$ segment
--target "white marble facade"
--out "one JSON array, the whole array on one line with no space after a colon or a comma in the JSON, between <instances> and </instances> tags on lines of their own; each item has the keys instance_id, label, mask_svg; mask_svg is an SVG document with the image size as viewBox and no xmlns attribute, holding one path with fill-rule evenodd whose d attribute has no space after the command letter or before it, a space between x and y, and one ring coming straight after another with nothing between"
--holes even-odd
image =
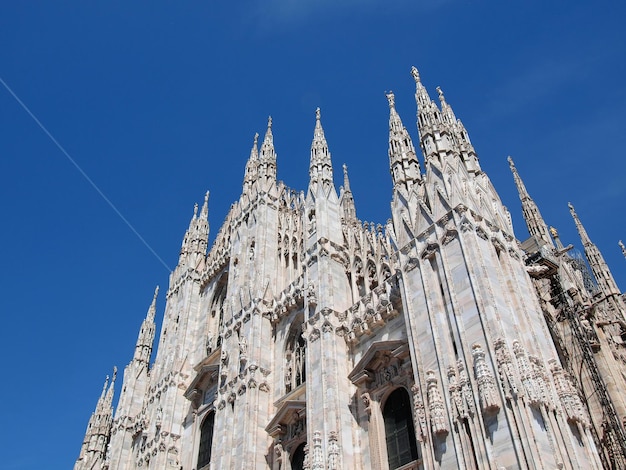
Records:
<instances>
[{"instance_id":1,"label":"white marble facade","mask_svg":"<svg viewBox=\"0 0 626 470\"><path fill-rule=\"evenodd\" d=\"M414 67L422 163L395 108L394 95L389 93L389 158L393 187L390 221L384 226L359 221L345 166L343 187L335 190L331 157L317 109L307 193L294 191L277 180L271 118L259 148L256 136L245 170L242 195L232 206L208 253L208 192L199 213L197 206L183 241L178 265L171 275L164 318L154 362L150 363L155 335L155 301L151 305L140 331L133 359L124 370L122 390L114 415L112 409L113 384L106 385L89 425L75 470L89 469L388 469L433 469L602 468L611 457L598 438L599 425L589 416L584 386L568 373L574 362L564 360L552 337L572 333L546 322L546 312L558 316L559 307L545 291L551 280L543 267L532 263L513 233L510 216L480 164L467 133L438 88L440 105L431 100ZM545 250L558 251L539 216L520 193L533 239L545 241ZM607 392L619 419L624 418L624 389L613 383ZM615 315L624 315L622 295L617 291L603 298L613 298ZM618 353L606 367L622 367ZM563 266L574 279L578 272L565 262ZM579 298L586 291L579 281ZM582 326L598 329L593 321Z\"/></svg>"}]
</instances>

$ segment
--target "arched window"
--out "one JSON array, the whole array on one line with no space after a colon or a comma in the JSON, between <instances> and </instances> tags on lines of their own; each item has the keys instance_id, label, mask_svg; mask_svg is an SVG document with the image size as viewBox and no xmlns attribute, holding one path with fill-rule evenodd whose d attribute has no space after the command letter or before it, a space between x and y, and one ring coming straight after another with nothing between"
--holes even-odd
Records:
<instances>
[{"instance_id":1,"label":"arched window","mask_svg":"<svg viewBox=\"0 0 626 470\"><path fill-rule=\"evenodd\" d=\"M211 410L201 426L201 433L197 467L199 470L208 465L211 459L211 450L213 437L215 413Z\"/></svg>"},{"instance_id":2,"label":"arched window","mask_svg":"<svg viewBox=\"0 0 626 470\"><path fill-rule=\"evenodd\" d=\"M390 394L385 403L383 410L383 416L385 428L386 442L389 468L392 470L418 459L418 453L413 422L411 402L407 391L403 388L398 388Z\"/></svg>"},{"instance_id":3,"label":"arched window","mask_svg":"<svg viewBox=\"0 0 626 470\"><path fill-rule=\"evenodd\" d=\"M305 443L303 442L296 448L292 455L291 464L291 470L304 470L305 452Z\"/></svg>"},{"instance_id":4,"label":"arched window","mask_svg":"<svg viewBox=\"0 0 626 470\"><path fill-rule=\"evenodd\" d=\"M285 385L287 393L294 389L306 381L306 342L302 335L301 327L295 328L292 327L287 342L285 354ZM295 325L300 325L302 320L297 318L293 323Z\"/></svg>"}]
</instances>

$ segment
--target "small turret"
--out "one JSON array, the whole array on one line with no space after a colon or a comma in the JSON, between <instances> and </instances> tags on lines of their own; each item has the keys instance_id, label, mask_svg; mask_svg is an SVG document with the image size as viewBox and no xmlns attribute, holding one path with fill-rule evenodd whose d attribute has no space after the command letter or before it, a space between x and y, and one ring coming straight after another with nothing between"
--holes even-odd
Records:
<instances>
[{"instance_id":1,"label":"small turret","mask_svg":"<svg viewBox=\"0 0 626 470\"><path fill-rule=\"evenodd\" d=\"M351 191L350 184L348 176L347 165L343 164L343 171L344 181L339 201L342 208L344 216L344 220L348 222L354 221L357 219L355 205L353 196Z\"/></svg>"},{"instance_id":2,"label":"small turret","mask_svg":"<svg viewBox=\"0 0 626 470\"><path fill-rule=\"evenodd\" d=\"M621 294L614 279L610 270L597 246L592 243L572 204L568 203L569 208L583 245L586 256L599 288L605 296L614 295L618 296Z\"/></svg>"},{"instance_id":3,"label":"small turret","mask_svg":"<svg viewBox=\"0 0 626 470\"><path fill-rule=\"evenodd\" d=\"M528 193L523 182L516 169L513 159L509 156L507 159L514 178L515 182L522 205L523 215L530 234L539 242L545 245L553 246L547 225L543 219L537 206Z\"/></svg>"},{"instance_id":4,"label":"small turret","mask_svg":"<svg viewBox=\"0 0 626 470\"><path fill-rule=\"evenodd\" d=\"M266 133L261 148L258 166L258 176L261 181L271 183L276 181L276 154L273 141L272 126L272 119L270 115L268 122Z\"/></svg>"},{"instance_id":5,"label":"small turret","mask_svg":"<svg viewBox=\"0 0 626 470\"><path fill-rule=\"evenodd\" d=\"M421 179L421 172L420 167L412 141L395 108L395 96L392 91L386 94L390 108L389 127L389 151L390 171L392 176L394 187L403 186L409 191L415 183Z\"/></svg>"},{"instance_id":6,"label":"small turret","mask_svg":"<svg viewBox=\"0 0 626 470\"><path fill-rule=\"evenodd\" d=\"M311 146L310 165L309 176L310 174L309 193L316 194L321 187L326 193L331 187L334 192L333 171L330 153L321 122L321 113L320 108L316 108L316 121L313 140Z\"/></svg>"}]
</instances>

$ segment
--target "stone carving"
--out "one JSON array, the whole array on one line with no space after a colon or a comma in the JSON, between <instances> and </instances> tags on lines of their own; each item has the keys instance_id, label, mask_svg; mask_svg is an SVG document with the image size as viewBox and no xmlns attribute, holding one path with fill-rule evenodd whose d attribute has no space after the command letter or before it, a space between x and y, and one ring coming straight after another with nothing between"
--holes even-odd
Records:
<instances>
[{"instance_id":1,"label":"stone carving","mask_svg":"<svg viewBox=\"0 0 626 470\"><path fill-rule=\"evenodd\" d=\"M322 440L320 431L314 431L313 440L313 449L311 463L311 470L324 470L325 465L324 462L324 458L322 446Z\"/></svg>"},{"instance_id":2,"label":"stone carving","mask_svg":"<svg viewBox=\"0 0 626 470\"><path fill-rule=\"evenodd\" d=\"M342 467L339 462L340 460L340 450L338 442L338 436L336 431L332 431L329 433L328 448L328 470L337 470Z\"/></svg>"},{"instance_id":3,"label":"stone carving","mask_svg":"<svg viewBox=\"0 0 626 470\"><path fill-rule=\"evenodd\" d=\"M310 470L311 466L310 461L309 448L308 444L305 444L304 449L304 456L303 469L306 470Z\"/></svg>"},{"instance_id":4,"label":"stone carving","mask_svg":"<svg viewBox=\"0 0 626 470\"><path fill-rule=\"evenodd\" d=\"M426 383L427 381L427 394L432 433L438 435L447 435L449 431L447 424L447 415L442 397L438 385L437 379L433 370L429 370L427 373Z\"/></svg>"},{"instance_id":5,"label":"stone carving","mask_svg":"<svg viewBox=\"0 0 626 470\"><path fill-rule=\"evenodd\" d=\"M239 342L239 358L241 362L245 362L247 359L247 343L245 337L242 336Z\"/></svg>"},{"instance_id":6,"label":"stone carving","mask_svg":"<svg viewBox=\"0 0 626 470\"><path fill-rule=\"evenodd\" d=\"M278 465L277 466L278 470L282 470L283 468L283 460L284 450L282 445L280 441L279 441L274 444L275 461Z\"/></svg>"},{"instance_id":7,"label":"stone carving","mask_svg":"<svg viewBox=\"0 0 626 470\"><path fill-rule=\"evenodd\" d=\"M459 384L461 388L461 393L464 400L464 404L470 416L473 416L475 412L474 396L470 380L465 367L463 360L459 359L457 362L457 368L459 375Z\"/></svg>"},{"instance_id":8,"label":"stone carving","mask_svg":"<svg viewBox=\"0 0 626 470\"><path fill-rule=\"evenodd\" d=\"M213 343L214 339L211 331L209 331L207 335L206 342L206 354L209 355L212 351L214 346Z\"/></svg>"},{"instance_id":9,"label":"stone carving","mask_svg":"<svg viewBox=\"0 0 626 470\"><path fill-rule=\"evenodd\" d=\"M513 343L513 349L517 362L518 368L523 386L526 394L526 399L530 405L537 405L541 403L536 388L531 365L526 354L526 352L519 341L515 340Z\"/></svg>"},{"instance_id":10,"label":"stone carving","mask_svg":"<svg viewBox=\"0 0 626 470\"><path fill-rule=\"evenodd\" d=\"M295 422L290 426L290 430L289 437L291 439L298 437L303 434L306 428L306 416L302 416L297 418Z\"/></svg>"},{"instance_id":11,"label":"stone carving","mask_svg":"<svg viewBox=\"0 0 626 470\"><path fill-rule=\"evenodd\" d=\"M465 406L460 384L457 379L457 372L454 366L449 366L447 374L449 383L448 386L451 402L456 419L460 421L469 417L469 413Z\"/></svg>"},{"instance_id":12,"label":"stone carving","mask_svg":"<svg viewBox=\"0 0 626 470\"><path fill-rule=\"evenodd\" d=\"M498 338L495 342L495 350L499 376L503 391L507 399L516 399L519 393L516 381L516 376L509 352L507 349L504 339Z\"/></svg>"},{"instance_id":13,"label":"stone carving","mask_svg":"<svg viewBox=\"0 0 626 470\"><path fill-rule=\"evenodd\" d=\"M477 343L472 346L472 354L474 358L474 372L478 387L481 406L484 412L498 412L500 407L495 379L488 365L485 360L485 354L480 344Z\"/></svg>"},{"instance_id":14,"label":"stone carving","mask_svg":"<svg viewBox=\"0 0 626 470\"><path fill-rule=\"evenodd\" d=\"M427 440L428 433L427 431L426 414L424 404L421 395L421 391L418 385L414 384L411 388L413 396L414 418L415 428L418 432L417 437L419 441L424 442Z\"/></svg>"},{"instance_id":15,"label":"stone carving","mask_svg":"<svg viewBox=\"0 0 626 470\"><path fill-rule=\"evenodd\" d=\"M317 297L315 291L315 287L313 283L309 283L307 287L307 294L308 302L309 306L313 306L313 307L317 306Z\"/></svg>"},{"instance_id":16,"label":"stone carving","mask_svg":"<svg viewBox=\"0 0 626 470\"><path fill-rule=\"evenodd\" d=\"M589 420L581 400L570 381L565 372L561 367L556 360L552 359L550 362L551 369L557 393L561 401L562 407L569 422L574 423L579 423L585 428L589 426Z\"/></svg>"},{"instance_id":17,"label":"stone carving","mask_svg":"<svg viewBox=\"0 0 626 470\"><path fill-rule=\"evenodd\" d=\"M548 379L544 364L537 356L528 356L531 363L532 371L532 375L541 404L548 406L552 409L554 409L554 404L551 398L548 383Z\"/></svg>"}]
</instances>

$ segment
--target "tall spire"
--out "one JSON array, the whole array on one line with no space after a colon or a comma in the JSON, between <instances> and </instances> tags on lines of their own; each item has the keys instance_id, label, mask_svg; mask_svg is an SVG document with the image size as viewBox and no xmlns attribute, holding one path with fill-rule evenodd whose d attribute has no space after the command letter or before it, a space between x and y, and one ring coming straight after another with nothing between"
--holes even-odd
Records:
<instances>
[{"instance_id":1,"label":"tall spire","mask_svg":"<svg viewBox=\"0 0 626 470\"><path fill-rule=\"evenodd\" d=\"M134 361L136 361L148 365L150 360L155 336L156 326L154 321L156 312L156 302L159 290L159 285L155 289L153 298L148 310L146 317L142 323L138 336L135 350Z\"/></svg>"},{"instance_id":2,"label":"tall spire","mask_svg":"<svg viewBox=\"0 0 626 470\"><path fill-rule=\"evenodd\" d=\"M357 219L355 205L353 196L350 188L350 184L348 176L347 164L343 164L343 179L344 181L340 197L340 204L343 210L344 219L347 221L352 221Z\"/></svg>"},{"instance_id":3,"label":"tall spire","mask_svg":"<svg viewBox=\"0 0 626 470\"><path fill-rule=\"evenodd\" d=\"M271 181L276 179L276 154L273 141L272 126L272 119L270 115L268 118L268 123L267 128L261 148L258 169L260 177Z\"/></svg>"},{"instance_id":4,"label":"tall spire","mask_svg":"<svg viewBox=\"0 0 626 470\"><path fill-rule=\"evenodd\" d=\"M390 110L389 125L389 148L388 152L390 163L390 170L392 177L394 186L403 185L409 190L415 182L421 179L420 167L412 141L395 108L395 96L392 91L386 94L388 101Z\"/></svg>"},{"instance_id":5,"label":"tall spire","mask_svg":"<svg viewBox=\"0 0 626 470\"><path fill-rule=\"evenodd\" d=\"M201 210L200 219L203 220L208 220L208 207L209 191L207 190L205 194L203 205Z\"/></svg>"},{"instance_id":6,"label":"tall spire","mask_svg":"<svg viewBox=\"0 0 626 470\"><path fill-rule=\"evenodd\" d=\"M614 295L622 295L600 251L595 244L592 243L572 204L568 203L569 208L583 245L586 256L599 288L605 296Z\"/></svg>"},{"instance_id":7,"label":"tall spire","mask_svg":"<svg viewBox=\"0 0 626 470\"><path fill-rule=\"evenodd\" d=\"M411 72L416 84L416 89L415 96L417 107L417 124L421 148L427 163L438 162L443 165L447 152L451 150L451 144L452 136L448 126L444 126L441 113L438 107L432 100L422 83L419 73L415 67L412 67ZM442 133L449 134L449 139L442 139Z\"/></svg>"},{"instance_id":8,"label":"tall spire","mask_svg":"<svg viewBox=\"0 0 626 470\"><path fill-rule=\"evenodd\" d=\"M507 159L514 178L522 205L523 214L529 233L539 241L548 246L553 246L547 225L543 219L537 206L528 193L524 184L516 169L513 159L509 156Z\"/></svg>"},{"instance_id":9,"label":"tall spire","mask_svg":"<svg viewBox=\"0 0 626 470\"><path fill-rule=\"evenodd\" d=\"M316 108L316 121L313 140L311 145L310 160L310 182L309 186L310 190L316 191L318 187L322 187L327 190L330 186L334 188L333 179L333 171L332 167L331 156L321 122L321 113L320 108Z\"/></svg>"}]
</instances>

